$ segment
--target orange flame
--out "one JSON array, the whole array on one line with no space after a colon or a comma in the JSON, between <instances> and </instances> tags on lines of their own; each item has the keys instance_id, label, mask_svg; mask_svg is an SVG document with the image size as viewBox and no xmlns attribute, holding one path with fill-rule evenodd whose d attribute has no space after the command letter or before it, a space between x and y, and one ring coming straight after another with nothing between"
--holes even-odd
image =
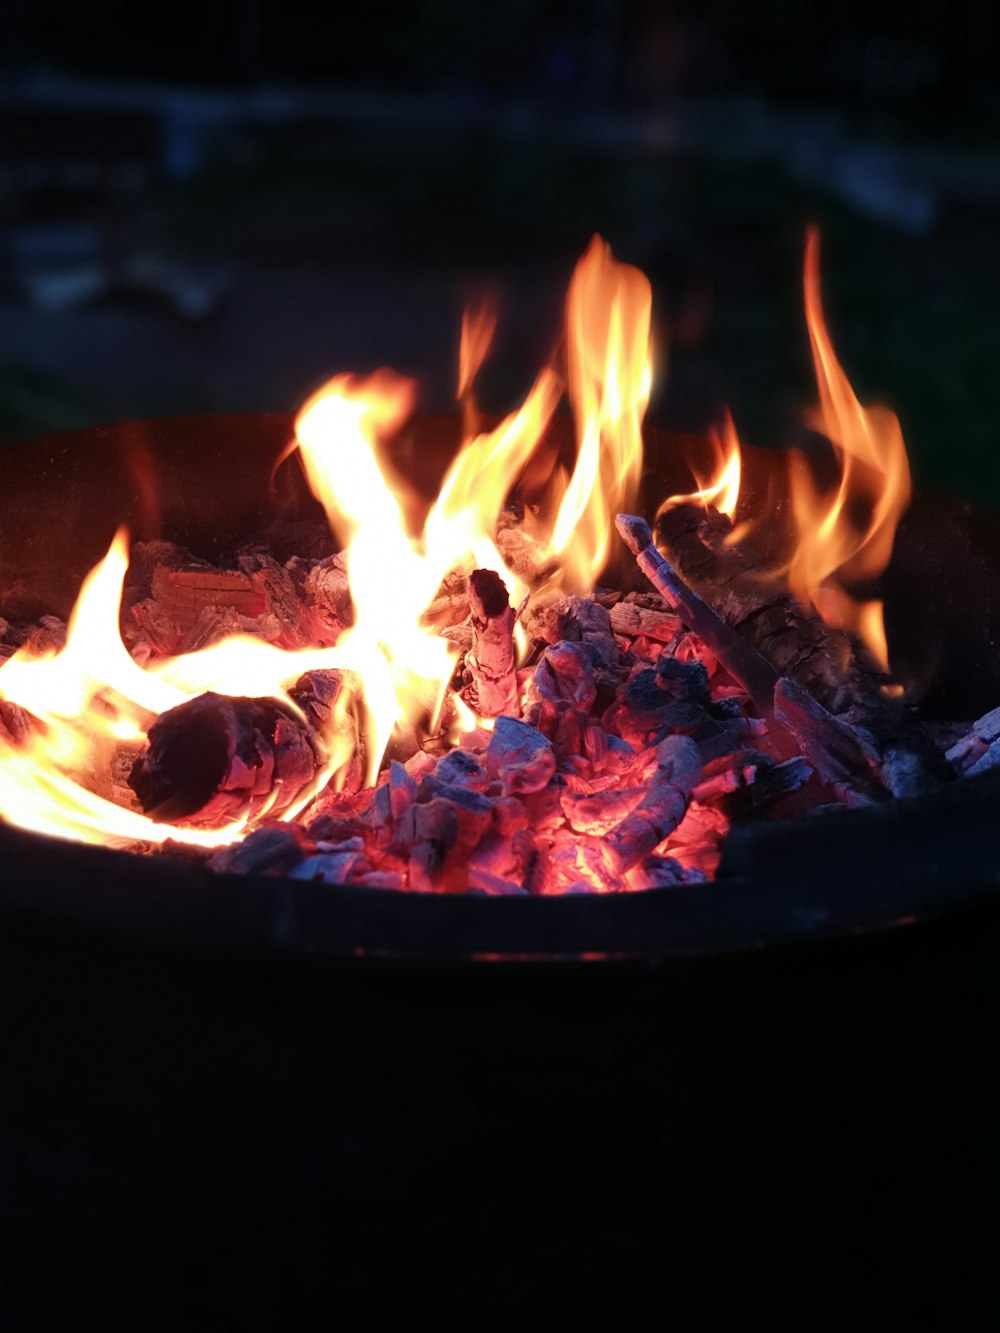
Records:
<instances>
[{"instance_id":1,"label":"orange flame","mask_svg":"<svg viewBox=\"0 0 1000 1333\"><path fill-rule=\"evenodd\" d=\"M497 314L495 306L490 303L485 303L474 309L468 309L463 313L459 354L459 370L457 397L461 400L471 389L475 378L489 351L497 324Z\"/></svg>"},{"instance_id":2,"label":"orange flame","mask_svg":"<svg viewBox=\"0 0 1000 1333\"><path fill-rule=\"evenodd\" d=\"M670 508L682 504L699 503L706 508L712 506L719 512L733 519L740 495L742 465L741 446L731 414L727 411L724 416L721 432L714 428L710 429L708 438L716 458L714 476L707 478L695 477L699 489L689 493L671 496L661 504L658 515Z\"/></svg>"},{"instance_id":3,"label":"orange flame","mask_svg":"<svg viewBox=\"0 0 1000 1333\"><path fill-rule=\"evenodd\" d=\"M630 506L642 468L642 424L652 384L650 333L652 295L649 281L640 270L616 261L607 243L595 235L572 276L566 304L568 388L577 431L578 451L575 467L562 499L551 537L551 549L562 558L567 582L576 589L589 586L607 560L614 514Z\"/></svg>"},{"instance_id":4,"label":"orange flame","mask_svg":"<svg viewBox=\"0 0 1000 1333\"><path fill-rule=\"evenodd\" d=\"M819 393L819 408L810 416L810 424L827 436L835 450L842 475L833 498L820 491L805 460L792 454L790 481L793 511L799 542L788 569L788 582L793 594L814 607L827 624L855 631L884 670L889 668L882 602L875 600L857 601L844 585L876 577L889 563L899 519L909 503L911 490L909 464L898 418L887 407L862 407L834 353L823 315L820 287L818 230L812 226L807 233L804 270L805 309Z\"/></svg>"}]
</instances>

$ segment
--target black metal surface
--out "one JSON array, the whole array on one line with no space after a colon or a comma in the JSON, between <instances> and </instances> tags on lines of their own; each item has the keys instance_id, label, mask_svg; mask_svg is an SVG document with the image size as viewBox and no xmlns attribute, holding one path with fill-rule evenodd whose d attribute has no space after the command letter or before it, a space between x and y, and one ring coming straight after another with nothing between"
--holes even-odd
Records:
<instances>
[{"instance_id":1,"label":"black metal surface","mask_svg":"<svg viewBox=\"0 0 1000 1333\"><path fill-rule=\"evenodd\" d=\"M630 895L508 900L394 894L266 879L219 877L189 864L78 847L0 827L0 852L5 866L0 901L3 911L97 926L138 938L263 952L278 956L377 957L428 961L661 960L756 949L866 931L964 910L996 893L1000 853L991 812L1000 807L1000 779L995 775L923 799L830 816L803 826L746 826L731 837L716 885ZM162 535L209 556L271 526L318 513L294 462L282 466L272 487L273 467L292 431L290 416L170 419L79 432L0 453L0 578L6 614L68 613L83 575L102 555L118 523L125 520L137 536ZM982 701L1000 667L990 656L1000 614L1000 519L953 504L920 500L886 580L889 605L898 597L913 613L897 624L892 648L904 662L929 643L944 676L965 682L957 697L970 715L996 702L1000 692ZM432 486L457 438L451 418L424 418L401 446L408 469ZM654 500L688 485L686 457L700 443L653 435L646 489ZM773 478L773 456L748 450L748 504L760 502ZM780 505L761 507L776 530L783 520Z\"/></svg>"},{"instance_id":2,"label":"black metal surface","mask_svg":"<svg viewBox=\"0 0 1000 1333\"><path fill-rule=\"evenodd\" d=\"M419 970L344 962L292 967L122 941L60 923L6 917L0 935L0 1226L4 1233L0 1320L7 1329L152 1328L442 1327L481 1330L796 1327L995 1329L996 1325L1000 1099L990 1057L1000 1014L1000 913L993 903L926 927L661 968Z\"/></svg>"}]
</instances>

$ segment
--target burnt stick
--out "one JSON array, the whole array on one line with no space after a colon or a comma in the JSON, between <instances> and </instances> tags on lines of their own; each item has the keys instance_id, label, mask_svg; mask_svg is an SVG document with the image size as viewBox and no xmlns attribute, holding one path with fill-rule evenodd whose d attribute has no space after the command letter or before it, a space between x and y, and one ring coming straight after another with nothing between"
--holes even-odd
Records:
<instances>
[{"instance_id":1,"label":"burnt stick","mask_svg":"<svg viewBox=\"0 0 1000 1333\"><path fill-rule=\"evenodd\" d=\"M652 534L648 524L638 516L619 514L616 518L616 529L635 557L638 567L671 609L675 611L717 657L731 676L746 690L759 714L770 722L774 716L774 691L779 679L778 673L754 648L743 640L691 589L680 579L667 560L652 544Z\"/></svg>"},{"instance_id":2,"label":"burnt stick","mask_svg":"<svg viewBox=\"0 0 1000 1333\"><path fill-rule=\"evenodd\" d=\"M886 696L887 677L873 665L867 664L855 641L846 632L830 627L804 609L771 578L747 545L733 540L733 525L715 509L683 504L662 511L657 520L657 545L682 578L742 640L752 645L783 676L787 676L830 713L843 717L870 737L878 756L880 780L896 796L914 795L954 776L954 772L939 748L900 699Z\"/></svg>"},{"instance_id":3,"label":"burnt stick","mask_svg":"<svg viewBox=\"0 0 1000 1333\"><path fill-rule=\"evenodd\" d=\"M468 599L471 611L472 646L466 657L466 664L474 683L477 710L481 716L496 717L503 714L516 716L518 711L516 663L513 633L516 616L503 581L496 572L486 569L476 569L468 578Z\"/></svg>"}]
</instances>

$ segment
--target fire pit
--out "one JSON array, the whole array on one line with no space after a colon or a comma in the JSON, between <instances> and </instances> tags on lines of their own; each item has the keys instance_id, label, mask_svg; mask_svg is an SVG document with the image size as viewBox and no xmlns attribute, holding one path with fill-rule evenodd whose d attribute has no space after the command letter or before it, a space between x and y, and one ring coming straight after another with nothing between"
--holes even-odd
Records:
<instances>
[{"instance_id":1,"label":"fire pit","mask_svg":"<svg viewBox=\"0 0 1000 1333\"><path fill-rule=\"evenodd\" d=\"M353 532L351 584L356 620L345 641L362 642L367 613L352 580L366 562L376 606L409 574L404 532L378 528L392 496L363 477L366 462L352 481L323 463L325 416L355 426L365 413L397 418L384 468L408 477L413 509L424 513L424 561L435 544L433 495L466 486L465 513L479 507L476 470L451 466L470 431L476 326L466 325L465 418L404 417L398 381L381 380L377 408L355 408L356 387L341 380L298 416L195 418L131 424L33 442L0 457L5 523L0 549L1 611L10 622L38 622L34 651L53 655L43 636L68 615L87 572L99 566L87 596L113 577L114 531L124 523L141 547L131 596L132 658L121 649L114 686L141 674L149 746L130 753L128 783L146 811L96 834L87 803L69 834L109 844L131 840L223 847L265 817L260 829L206 866L191 850L143 857L47 838L47 819L9 804L0 834L6 906L165 937L292 951L451 959L665 957L842 933L953 910L995 891L991 812L1000 794L997 771L957 780L943 752L958 735L934 724L976 719L1000 699L1000 521L971 507L920 494L898 524L909 491L899 426L856 405L814 310L811 324L828 435L846 436L837 419L853 409L882 452L841 450L840 492L867 514L855 549L833 553L802 540L786 576L799 601L777 599L722 512L725 476L697 491L723 445L648 432L639 512L659 510L657 554L639 522L618 524L638 558L638 571L620 552L611 595L585 602L509 600L509 573L534 597L573 548L546 486L569 457L563 496L578 486L589 437L553 411L559 390L543 374L519 415L479 432L478 469L535 415L515 473L520 479L498 573L475 533L464 539L480 567L457 584L440 581L460 560L442 557L429 590L412 590L418 613L440 582L445 625L465 657L465 686L445 696L455 657L415 674L440 681L437 699L423 697L390 743L391 775L371 792L389 735L372 702L379 690L397 700L399 683L367 676L357 647L337 658L311 646L323 634L280 580L345 581L322 541L324 508ZM269 687L215 693L202 676L186 695L168 674L140 673L135 666L183 631L185 653L250 623L283 654L304 648L301 679L283 700ZM753 550L782 550L789 525L837 527L820 485L797 464L789 501L775 502L773 452L745 448L740 512L754 514ZM628 420L631 409L608 408L607 379L576 366L591 344L570 342L570 384L584 420ZM733 801L766 808L803 788L814 804L845 803L860 807L818 819L729 821ZM605 561L611 514L598 477L575 510L592 574ZM538 873L507 857L507 846L536 819L561 827ZM513 821L496 858L444 856L475 824L473 849L506 800ZM332 776L342 790L314 822L307 847L273 817L298 814ZM48 706L12 689L6 708L8 758ZM978 767L994 739L988 725L957 745L960 766ZM526 606L535 674L518 673L514 625ZM394 840L380 860L366 834L379 799ZM840 575L871 579L887 563L878 596L852 597ZM569 315L602 301L585 269ZM729 682L709 696L705 682L706 644ZM137 739L133 716L112 715L115 741ZM616 353L632 365L631 394L645 398L627 336ZM697 806L713 836L681 835ZM601 689L611 726L586 720ZM923 711L920 723L892 699L904 689ZM549 791L559 762L556 814L534 794ZM213 563L253 537L238 565ZM866 637L868 666L841 630ZM296 435L305 453L305 476L287 448ZM335 594L321 604L328 620L341 615ZM724 452L729 469L739 448L732 432ZM414 661L429 647L418 625Z\"/></svg>"}]
</instances>

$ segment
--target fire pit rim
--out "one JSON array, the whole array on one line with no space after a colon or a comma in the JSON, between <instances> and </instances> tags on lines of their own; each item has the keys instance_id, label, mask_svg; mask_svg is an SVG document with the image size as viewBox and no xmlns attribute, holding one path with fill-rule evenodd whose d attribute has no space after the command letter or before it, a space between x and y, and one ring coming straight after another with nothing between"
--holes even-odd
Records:
<instances>
[{"instance_id":1,"label":"fire pit rim","mask_svg":"<svg viewBox=\"0 0 1000 1333\"><path fill-rule=\"evenodd\" d=\"M23 913L146 939L254 949L282 957L368 958L465 963L508 960L667 961L764 949L885 929L968 909L997 893L1000 876L982 857L965 865L963 855L943 873L938 855L923 855L927 870L917 886L900 876L882 875L875 893L831 863L818 881L802 874L773 874L762 893L754 867L740 864L742 833L730 841L728 877L714 884L593 897L488 899L474 895L444 897L305 883L301 881L215 875L201 867L60 842L0 826L0 855L7 870L0 883L0 916ZM24 443L20 455L37 450L47 482L63 467L87 468L78 451L89 443L117 455L124 441L137 434L143 441L197 430L287 440L292 417L275 413L172 418L99 427ZM956 804L947 789L917 803L896 802L893 807L920 805L919 823L944 825L955 816ZM962 791L979 793L974 805L1000 807L1000 774L963 781ZM838 835L854 827L877 831L886 813L855 811L836 816ZM925 801L941 801L942 815L936 820ZM830 884L840 874L835 898ZM10 455L0 454L0 472Z\"/></svg>"},{"instance_id":2,"label":"fire pit rim","mask_svg":"<svg viewBox=\"0 0 1000 1333\"><path fill-rule=\"evenodd\" d=\"M368 960L459 965L534 962L677 964L690 960L772 950L895 930L944 917L971 913L1000 896L1000 866L984 877L972 857L944 879L932 849L918 852L928 871L919 881L881 874L877 891L863 874L852 878L835 866L832 875L812 874L800 866L786 876L751 874L740 864L741 838L729 858L733 871L713 884L608 895L497 898L473 893L446 895L377 890L281 877L218 875L199 863L156 858L51 839L10 827L0 827L0 858L8 869L0 885L0 918L18 915L89 928L138 941L250 952L274 958ZM881 837L887 806L828 815L840 843ZM921 800L893 802L891 815L916 816L923 826L948 825L956 784ZM1000 772L990 772L962 783L974 807L1000 808Z\"/></svg>"}]
</instances>

